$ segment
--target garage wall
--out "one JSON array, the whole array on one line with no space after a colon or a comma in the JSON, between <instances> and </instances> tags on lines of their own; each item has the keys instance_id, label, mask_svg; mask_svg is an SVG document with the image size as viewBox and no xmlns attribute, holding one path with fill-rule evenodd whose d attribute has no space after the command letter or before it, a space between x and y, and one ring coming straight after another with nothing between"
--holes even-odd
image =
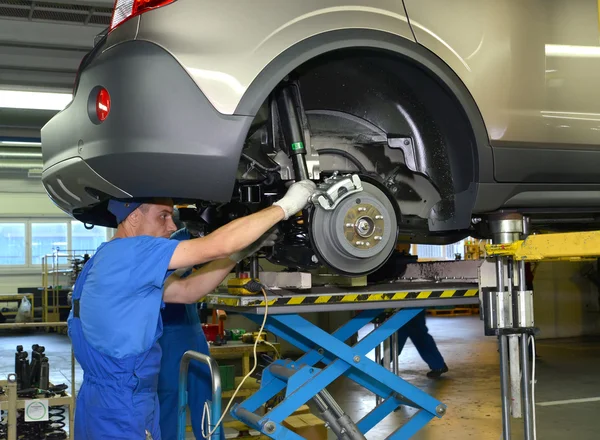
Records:
<instances>
[{"instance_id":1,"label":"garage wall","mask_svg":"<svg viewBox=\"0 0 600 440\"><path fill-rule=\"evenodd\" d=\"M595 264L589 263L552 262L539 264L535 270L534 283L534 302L536 326L540 329L538 339L573 337L578 336L600 334L600 294L598 288L585 274L597 274Z\"/></svg>"},{"instance_id":2,"label":"garage wall","mask_svg":"<svg viewBox=\"0 0 600 440\"><path fill-rule=\"evenodd\" d=\"M68 219L69 217L56 207L46 194L41 183L40 179L32 179L12 177L0 177L0 219L4 220L8 219L51 218ZM41 285L41 270L25 268L20 269L0 267L0 293L15 293L18 287L32 287Z\"/></svg>"}]
</instances>

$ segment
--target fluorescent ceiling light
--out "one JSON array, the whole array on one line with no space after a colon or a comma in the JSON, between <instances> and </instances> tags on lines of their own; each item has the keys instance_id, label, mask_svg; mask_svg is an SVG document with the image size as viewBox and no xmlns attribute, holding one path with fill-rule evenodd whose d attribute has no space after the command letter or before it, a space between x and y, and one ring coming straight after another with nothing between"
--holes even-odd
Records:
<instances>
[{"instance_id":1,"label":"fluorescent ceiling light","mask_svg":"<svg viewBox=\"0 0 600 440\"><path fill-rule=\"evenodd\" d=\"M595 58L600 57L600 46L589 46L567 45L561 45L545 44L545 53L547 57L563 57L586 58Z\"/></svg>"},{"instance_id":2,"label":"fluorescent ceiling light","mask_svg":"<svg viewBox=\"0 0 600 440\"><path fill-rule=\"evenodd\" d=\"M43 110L62 110L72 101L72 95L68 93L35 92L23 91L0 90L0 108L32 109Z\"/></svg>"},{"instance_id":3,"label":"fluorescent ceiling light","mask_svg":"<svg viewBox=\"0 0 600 440\"><path fill-rule=\"evenodd\" d=\"M35 142L15 141L0 141L0 144L10 146L42 146L41 142Z\"/></svg>"}]
</instances>

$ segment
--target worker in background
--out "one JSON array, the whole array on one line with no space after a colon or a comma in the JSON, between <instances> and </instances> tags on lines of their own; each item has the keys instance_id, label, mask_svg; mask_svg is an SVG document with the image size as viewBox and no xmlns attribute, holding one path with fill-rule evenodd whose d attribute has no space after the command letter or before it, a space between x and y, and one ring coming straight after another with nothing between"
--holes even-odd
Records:
<instances>
[{"instance_id":1,"label":"worker in background","mask_svg":"<svg viewBox=\"0 0 600 440\"><path fill-rule=\"evenodd\" d=\"M74 433L77 440L106 440L160 439L160 409L157 391L162 347L157 343L163 331L160 309L167 303L189 304L196 302L217 287L237 263L260 248L266 240L265 233L276 224L304 209L315 189L314 182L303 181L292 184L284 197L271 206L256 213L233 221L204 237L181 241L168 239L176 229L172 219L173 205L172 200L156 199L146 203L110 201L107 208L115 216L118 226L113 239L100 245L95 254L84 267L75 285L72 309L68 319L68 329L75 355L85 374L77 399ZM171 271L206 264L185 279Z\"/></svg>"},{"instance_id":2,"label":"worker in background","mask_svg":"<svg viewBox=\"0 0 600 440\"><path fill-rule=\"evenodd\" d=\"M210 355L209 347L201 325L198 313L198 303L186 304L178 304L172 303L166 305L161 311L163 326L163 334L158 341L162 349L162 355L158 385L158 396L160 404L160 424L162 440L173 440L177 439L179 369L182 356L189 349L206 355ZM212 380L209 367L192 360L189 365L188 378L188 403L190 410L192 428L195 438L199 440L203 439L201 423L205 404L207 400L212 400ZM170 239L182 241L200 237L204 235L204 228L200 222L186 221L184 227L173 234ZM265 247L273 246L276 237L272 236L264 243ZM192 271L183 274L182 278L190 275ZM224 430L221 430L221 439L224 439Z\"/></svg>"},{"instance_id":3,"label":"worker in background","mask_svg":"<svg viewBox=\"0 0 600 440\"><path fill-rule=\"evenodd\" d=\"M402 327L398 332L398 355L400 355L409 336L422 359L426 362L430 369L426 376L430 378L438 378L443 374L449 371L447 366L437 346L426 325L426 310L423 310ZM411 244L398 244L396 250L401 253L410 254Z\"/></svg>"},{"instance_id":4,"label":"worker in background","mask_svg":"<svg viewBox=\"0 0 600 440\"><path fill-rule=\"evenodd\" d=\"M437 346L426 325L426 310L422 310L398 331L398 354L400 355L405 344L409 336L422 359L426 362L430 369L426 376L430 378L438 378L444 373L448 372L449 370Z\"/></svg>"},{"instance_id":5,"label":"worker in background","mask_svg":"<svg viewBox=\"0 0 600 440\"><path fill-rule=\"evenodd\" d=\"M201 325L198 313L198 303L186 304L169 303L160 311L163 324L163 333L158 341L162 350L162 354L158 384L158 397L160 405L160 425L162 440L175 440L177 436L178 410L178 389L179 369L182 356L189 349L206 355L210 355L209 347ZM210 370L206 365L195 362L190 362L188 373L188 403L193 432L196 439L204 439L202 434L201 421L205 402L211 399L212 391ZM184 222L184 227L171 235L171 239L182 241L203 236L202 225L191 222ZM182 278L192 273L189 269ZM221 429L222 439L225 432Z\"/></svg>"}]
</instances>

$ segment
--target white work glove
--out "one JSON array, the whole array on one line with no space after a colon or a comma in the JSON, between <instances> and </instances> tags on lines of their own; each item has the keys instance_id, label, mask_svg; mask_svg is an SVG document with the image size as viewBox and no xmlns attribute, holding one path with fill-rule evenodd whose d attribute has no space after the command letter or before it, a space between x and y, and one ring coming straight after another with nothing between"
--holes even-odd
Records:
<instances>
[{"instance_id":1,"label":"white work glove","mask_svg":"<svg viewBox=\"0 0 600 440\"><path fill-rule=\"evenodd\" d=\"M265 247L270 247L274 246L278 238L278 231L276 227L274 227L261 236L260 238L246 248L231 255L229 259L237 263L251 256L262 248Z\"/></svg>"},{"instance_id":2,"label":"white work glove","mask_svg":"<svg viewBox=\"0 0 600 440\"><path fill-rule=\"evenodd\" d=\"M285 220L294 215L305 208L309 202L309 199L316 190L316 184L309 180L302 180L291 185L286 194L283 198L272 204L282 208L284 212Z\"/></svg>"}]
</instances>

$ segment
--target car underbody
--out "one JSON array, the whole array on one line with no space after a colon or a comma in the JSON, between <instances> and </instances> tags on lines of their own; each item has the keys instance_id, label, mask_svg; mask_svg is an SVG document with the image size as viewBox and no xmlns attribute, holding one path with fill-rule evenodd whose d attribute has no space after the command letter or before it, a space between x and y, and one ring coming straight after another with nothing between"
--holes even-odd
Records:
<instances>
[{"instance_id":1,"label":"car underbody","mask_svg":"<svg viewBox=\"0 0 600 440\"><path fill-rule=\"evenodd\" d=\"M109 48L105 41L97 46L82 64L73 102L42 129L45 168L43 180L50 196L60 207L85 223L115 227L105 207L108 199L170 197L178 204L196 204L195 216L204 223L207 232L234 219L264 208L282 196L291 181L309 178L317 183L321 194L310 209L280 225L282 238L267 256L271 262L297 270L309 270L323 265L338 273L354 276L375 273L395 252L397 243L451 244L467 237L488 238L492 235L487 221L490 216L517 212L528 215L532 231L588 229L598 225L597 184L561 184L551 175L545 184L534 179L545 167L532 161L526 173L535 180L518 183L495 182L491 147L481 118L468 94L456 94L441 74L420 67L407 58L352 47L316 57L290 71L258 101L257 109L239 107L242 114L222 115L215 110L178 62L157 45L144 41L127 41ZM97 121L92 110L100 86L119 94L106 121ZM174 110L156 103L177 102ZM110 73L116 70L130 73L118 78Z\"/></svg>"}]
</instances>

